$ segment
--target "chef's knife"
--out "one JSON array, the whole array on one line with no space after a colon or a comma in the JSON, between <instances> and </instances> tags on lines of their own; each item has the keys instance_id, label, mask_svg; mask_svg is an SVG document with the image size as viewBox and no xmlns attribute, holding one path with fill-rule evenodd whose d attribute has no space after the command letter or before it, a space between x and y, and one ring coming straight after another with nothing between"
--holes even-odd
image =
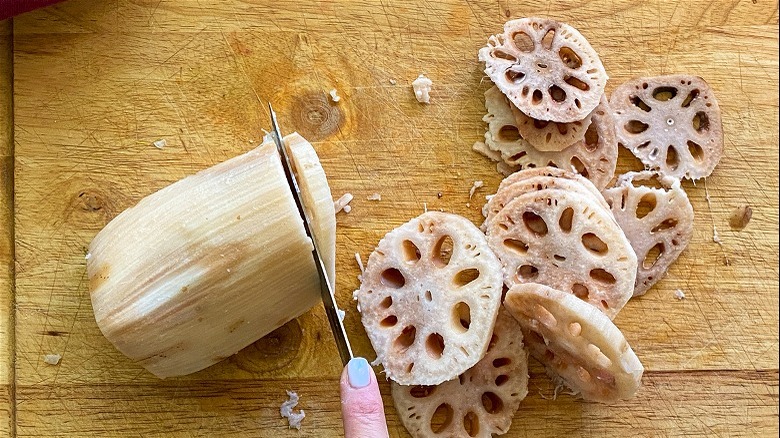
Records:
<instances>
[{"instance_id":1,"label":"chef's knife","mask_svg":"<svg viewBox=\"0 0 780 438\"><path fill-rule=\"evenodd\" d=\"M322 259L312 232L311 223L303 206L298 182L292 170L291 163L282 139L275 112L269 102L269 108L272 130L272 135L281 158L283 168L300 216L303 221L305 231L312 242L313 248L312 253L320 281L321 296L342 363L346 365L353 357L350 344L342 322L338 314L334 293L324 267L324 263Z\"/></svg>"}]
</instances>

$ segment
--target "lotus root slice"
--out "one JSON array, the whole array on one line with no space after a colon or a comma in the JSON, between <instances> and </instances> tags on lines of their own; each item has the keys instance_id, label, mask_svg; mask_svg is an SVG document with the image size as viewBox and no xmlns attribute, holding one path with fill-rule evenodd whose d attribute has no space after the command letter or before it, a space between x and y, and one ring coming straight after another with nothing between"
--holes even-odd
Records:
<instances>
[{"instance_id":1,"label":"lotus root slice","mask_svg":"<svg viewBox=\"0 0 780 438\"><path fill-rule=\"evenodd\" d=\"M520 324L523 330L525 342L531 355L542 363L551 375L560 377L567 386L580 393L585 400L608 403L633 397L639 387L644 368L619 329L603 314L595 308L567 293L538 284L528 283L515 286L508 291L505 300L505 307Z\"/></svg>"},{"instance_id":2,"label":"lotus root slice","mask_svg":"<svg viewBox=\"0 0 780 438\"><path fill-rule=\"evenodd\" d=\"M591 182L580 175L557 168L545 167L519 171L506 178L501 182L495 195L491 197L487 203L483 214L486 218L486 223L509 202L516 197L530 192L553 188L577 192L585 198L600 204L606 210L610 209L602 195Z\"/></svg>"},{"instance_id":3,"label":"lotus root slice","mask_svg":"<svg viewBox=\"0 0 780 438\"><path fill-rule=\"evenodd\" d=\"M649 181L658 175L651 172L644 172L630 172L619 177L617 186L604 190L604 195L616 220L626 235L638 258L637 275L633 296L642 295L666 274L669 267L679 256L692 238L694 213L692 206L685 192L681 187L678 180L660 178L662 188L633 184L634 181Z\"/></svg>"},{"instance_id":4,"label":"lotus root slice","mask_svg":"<svg viewBox=\"0 0 780 438\"><path fill-rule=\"evenodd\" d=\"M567 24L548 19L532 17L512 20L505 23L503 33L489 37L487 46L479 50L479 59L485 62L485 72L498 87L520 111L535 119L562 122L573 122L584 119L598 105L607 80L607 75L597 54L582 34Z\"/></svg>"},{"instance_id":5,"label":"lotus root slice","mask_svg":"<svg viewBox=\"0 0 780 438\"><path fill-rule=\"evenodd\" d=\"M455 378L480 360L487 347L501 299L502 283L500 263L488 246L484 235L468 220L460 216L439 212L428 212L393 230L384 237L370 256L362 277L362 284L356 294L364 327L388 378L405 385L433 385Z\"/></svg>"},{"instance_id":6,"label":"lotus root slice","mask_svg":"<svg viewBox=\"0 0 780 438\"><path fill-rule=\"evenodd\" d=\"M485 142L489 149L500 152L506 167L515 171L526 169L544 167L556 167L572 171L590 179L598 189L603 189L613 177L618 157L614 122L608 102L604 96L592 116L592 120L583 139L558 152L542 152L530 145L520 134L508 100L497 88L493 87L485 93L487 115L482 119L488 123L488 130L485 136Z\"/></svg>"},{"instance_id":7,"label":"lotus root slice","mask_svg":"<svg viewBox=\"0 0 780 438\"><path fill-rule=\"evenodd\" d=\"M504 281L507 287L522 283L539 283L571 293L602 311L612 320L632 296L636 275L637 258L628 241L610 213L599 204L575 192L556 189L546 189L515 197L490 220L486 228L489 244L504 266Z\"/></svg>"},{"instance_id":8,"label":"lotus root slice","mask_svg":"<svg viewBox=\"0 0 780 438\"><path fill-rule=\"evenodd\" d=\"M584 119L567 123L555 122L543 120L539 120L529 117L515 106L511 104L511 109L515 117L520 135L530 144L539 151L560 151L573 144L583 139L587 130L591 123L591 118L592 114L588 114Z\"/></svg>"},{"instance_id":9,"label":"lotus root slice","mask_svg":"<svg viewBox=\"0 0 780 438\"><path fill-rule=\"evenodd\" d=\"M435 386L404 386L392 383L392 394L397 411L402 423L414 438L424 438L440 436L461 437L489 437L506 433L511 425L512 417L527 394L528 377L527 354L522 341L522 332L519 324L503 307L499 312L486 355L472 368L466 371L457 378Z\"/></svg>"},{"instance_id":10,"label":"lotus root slice","mask_svg":"<svg viewBox=\"0 0 780 438\"><path fill-rule=\"evenodd\" d=\"M710 175L722 156L724 142L720 108L712 90L702 78L688 75L664 76L633 79L619 86L611 96L610 103L615 115L618 141L640 159L647 168L677 179L685 178L696 179Z\"/></svg>"}]
</instances>

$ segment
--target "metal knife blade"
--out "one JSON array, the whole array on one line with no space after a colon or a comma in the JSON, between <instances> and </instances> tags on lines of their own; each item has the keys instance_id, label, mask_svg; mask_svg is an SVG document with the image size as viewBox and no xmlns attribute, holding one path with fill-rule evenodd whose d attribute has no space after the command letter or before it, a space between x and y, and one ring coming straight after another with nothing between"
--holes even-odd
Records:
<instances>
[{"instance_id":1,"label":"metal knife blade","mask_svg":"<svg viewBox=\"0 0 780 438\"><path fill-rule=\"evenodd\" d=\"M292 170L292 166L286 150L283 145L282 138L275 113L270 102L268 104L271 119L272 133L277 149L280 155L285 174L298 210L303 222L305 231L311 240L313 247L312 253L320 280L321 296L331 329L333 333L341 360L344 366L353 358L352 350L342 322L338 315L336 302L333 289L326 273L323 261L318 250L317 245L311 230L311 223L303 206L298 182Z\"/></svg>"}]
</instances>

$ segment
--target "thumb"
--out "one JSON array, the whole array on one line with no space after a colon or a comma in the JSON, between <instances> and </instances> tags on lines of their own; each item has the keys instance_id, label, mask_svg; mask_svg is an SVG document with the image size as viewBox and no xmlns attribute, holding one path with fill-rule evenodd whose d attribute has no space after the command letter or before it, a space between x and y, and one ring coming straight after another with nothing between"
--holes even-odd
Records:
<instances>
[{"instance_id":1,"label":"thumb","mask_svg":"<svg viewBox=\"0 0 780 438\"><path fill-rule=\"evenodd\" d=\"M376 376L372 368L364 358L357 357L350 361L342 373L340 384L343 423L346 438L387 438L388 434L383 403L379 390Z\"/></svg>"}]
</instances>

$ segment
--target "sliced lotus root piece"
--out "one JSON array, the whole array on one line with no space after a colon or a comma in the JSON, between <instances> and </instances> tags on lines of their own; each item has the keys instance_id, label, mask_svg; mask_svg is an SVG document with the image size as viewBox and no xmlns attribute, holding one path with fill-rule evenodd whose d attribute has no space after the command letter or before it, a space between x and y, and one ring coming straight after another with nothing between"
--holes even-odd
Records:
<instances>
[{"instance_id":1,"label":"sliced lotus root piece","mask_svg":"<svg viewBox=\"0 0 780 438\"><path fill-rule=\"evenodd\" d=\"M543 120L538 120L530 117L521 111L515 106L511 104L511 109L516 120L519 133L526 141L539 151L560 151L584 138L587 129L591 123L591 114L588 114L584 119L567 123L555 122Z\"/></svg>"},{"instance_id":2,"label":"sliced lotus root piece","mask_svg":"<svg viewBox=\"0 0 780 438\"><path fill-rule=\"evenodd\" d=\"M522 327L525 342L531 355L542 363L551 375L560 377L566 385L582 395L585 400L608 403L633 397L639 387L644 368L619 329L603 314L593 307L567 293L538 284L530 283L512 287L507 293L504 304L506 308Z\"/></svg>"},{"instance_id":3,"label":"sliced lotus root piece","mask_svg":"<svg viewBox=\"0 0 780 438\"><path fill-rule=\"evenodd\" d=\"M527 193L547 189L554 189L567 190L579 193L583 197L600 204L607 212L610 208L603 196L590 181L580 175L557 168L545 167L519 171L506 178L501 182L497 191L488 201L483 214L488 222L508 203L514 198Z\"/></svg>"},{"instance_id":4,"label":"sliced lotus root piece","mask_svg":"<svg viewBox=\"0 0 780 438\"><path fill-rule=\"evenodd\" d=\"M519 196L512 200L491 219L486 228L489 244L504 266L504 282L509 287L519 283L535 282L569 292L601 310L612 320L632 296L636 275L636 256L628 241L610 213L598 203L578 193L556 189L545 189Z\"/></svg>"},{"instance_id":5,"label":"sliced lotus root piece","mask_svg":"<svg viewBox=\"0 0 780 438\"><path fill-rule=\"evenodd\" d=\"M616 119L618 141L640 159L647 168L678 179L685 178L696 179L710 175L722 156L724 142L720 108L713 92L707 83L700 77L687 75L663 76L632 79L618 87L611 96L610 103Z\"/></svg>"},{"instance_id":6,"label":"sliced lotus root piece","mask_svg":"<svg viewBox=\"0 0 780 438\"><path fill-rule=\"evenodd\" d=\"M388 377L403 385L434 385L456 377L479 361L483 356L492 332L502 293L501 264L487 245L485 237L476 226L461 216L439 212L427 212L390 232L380 242L369 258L357 296L363 325Z\"/></svg>"},{"instance_id":7,"label":"sliced lotus root piece","mask_svg":"<svg viewBox=\"0 0 780 438\"><path fill-rule=\"evenodd\" d=\"M561 151L555 152L545 152L537 150L521 137L508 100L497 88L493 87L485 93L487 114L483 119L488 123L488 130L485 136L485 142L490 149L501 152L503 161L517 170L550 166L569 170L582 175L592 181L597 188L603 189L613 177L618 155L614 121L605 96L592 115L592 121L583 139Z\"/></svg>"},{"instance_id":8,"label":"sliced lotus root piece","mask_svg":"<svg viewBox=\"0 0 780 438\"><path fill-rule=\"evenodd\" d=\"M511 425L512 418L528 391L528 357L523 345L520 324L502 307L497 316L494 330L485 356L473 367L463 373L457 378L435 386L404 386L392 383L392 396L402 423L414 438L424 438L440 436L457 437L489 437L506 433Z\"/></svg>"},{"instance_id":9,"label":"sliced lotus root piece","mask_svg":"<svg viewBox=\"0 0 780 438\"><path fill-rule=\"evenodd\" d=\"M615 187L604 190L604 195L612 210L613 214L632 246L638 258L637 275L633 296L642 295L659 280L664 277L669 267L679 256L692 238L694 213L692 206L685 192L680 186L679 180L660 177L651 171L631 172L620 176ZM661 183L662 188L633 184L634 181L651 181L656 178Z\"/></svg>"},{"instance_id":10,"label":"sliced lotus root piece","mask_svg":"<svg viewBox=\"0 0 780 438\"><path fill-rule=\"evenodd\" d=\"M534 119L562 122L572 122L584 119L598 104L607 80L607 75L597 53L579 32L567 24L548 19L530 17L508 21L504 26L504 33L489 37L487 46L479 50L479 59L486 64L485 72L518 109Z\"/></svg>"}]
</instances>

